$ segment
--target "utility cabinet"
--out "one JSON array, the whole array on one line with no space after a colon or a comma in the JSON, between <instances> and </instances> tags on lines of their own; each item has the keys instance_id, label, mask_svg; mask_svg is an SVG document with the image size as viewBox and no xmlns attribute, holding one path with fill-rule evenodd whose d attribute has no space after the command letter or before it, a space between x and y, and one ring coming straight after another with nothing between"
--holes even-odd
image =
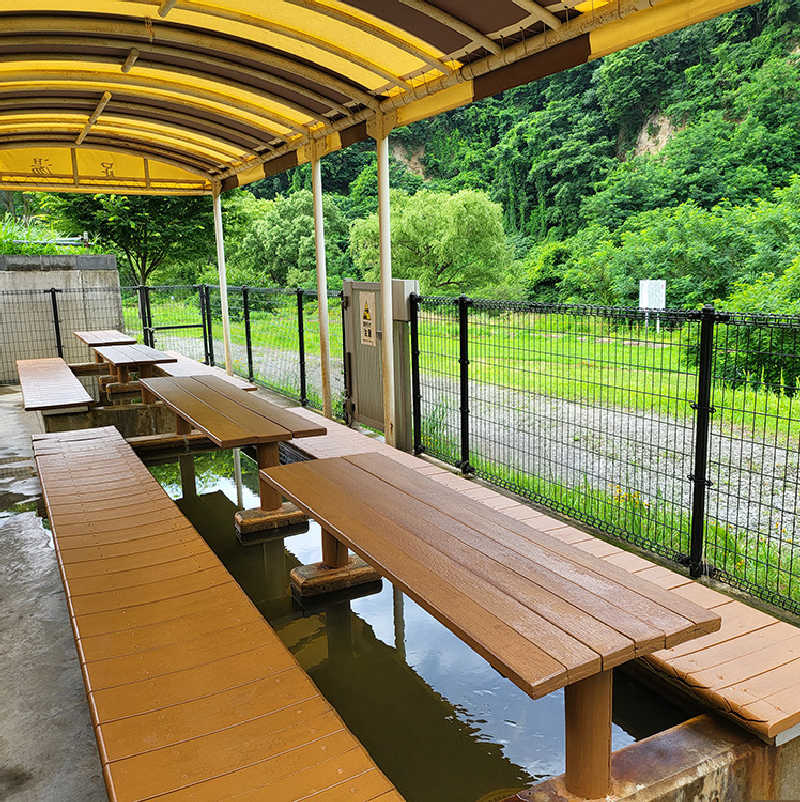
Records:
<instances>
[{"instance_id":1,"label":"utility cabinet","mask_svg":"<svg viewBox=\"0 0 800 802\"><path fill-rule=\"evenodd\" d=\"M361 282L345 280L343 284L344 325L345 329L345 414L347 422L357 422L371 428L383 430L382 343L382 312L380 284L375 282ZM410 319L410 295L419 292L418 281L394 279L393 284L393 302L395 409L395 436L397 449L412 451L413 439L411 408L411 367L409 323Z\"/></svg>"}]
</instances>

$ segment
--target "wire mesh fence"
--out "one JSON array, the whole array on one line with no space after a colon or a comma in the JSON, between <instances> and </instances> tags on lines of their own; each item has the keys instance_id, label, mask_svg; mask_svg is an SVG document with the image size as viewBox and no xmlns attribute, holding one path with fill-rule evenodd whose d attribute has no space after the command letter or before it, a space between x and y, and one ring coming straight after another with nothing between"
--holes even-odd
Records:
<instances>
[{"instance_id":1,"label":"wire mesh fence","mask_svg":"<svg viewBox=\"0 0 800 802\"><path fill-rule=\"evenodd\" d=\"M702 570L786 609L800 611L800 549L797 542L798 448L800 418L794 397L800 384L800 318L733 316L713 312L654 311L540 305L463 299L422 297L418 301L418 448L491 482L671 560ZM703 368L703 347L707 348L708 368ZM702 400L704 381L711 399Z\"/></svg>"},{"instance_id":2,"label":"wire mesh fence","mask_svg":"<svg viewBox=\"0 0 800 802\"><path fill-rule=\"evenodd\" d=\"M0 383L17 382L16 360L61 356L69 362L86 362L92 357L88 349L72 332L94 329L123 329L125 325L121 293L118 287L88 287L79 286L70 288L25 289L0 291Z\"/></svg>"}]
</instances>

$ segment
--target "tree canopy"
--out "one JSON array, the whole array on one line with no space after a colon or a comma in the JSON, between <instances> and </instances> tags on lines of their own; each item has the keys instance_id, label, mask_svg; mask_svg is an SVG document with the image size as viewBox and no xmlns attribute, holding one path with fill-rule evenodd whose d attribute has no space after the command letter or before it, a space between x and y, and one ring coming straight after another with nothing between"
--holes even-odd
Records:
<instances>
[{"instance_id":1,"label":"tree canopy","mask_svg":"<svg viewBox=\"0 0 800 802\"><path fill-rule=\"evenodd\" d=\"M391 196L391 239L393 275L398 278L418 279L423 292L452 294L485 286L508 264L509 255L502 224L502 211L499 205L491 202L484 193L466 189L453 194L423 190L413 195L395 189ZM379 228L377 214L355 221L352 229L350 249L355 265L367 279L377 280L379 273Z\"/></svg>"}]
</instances>

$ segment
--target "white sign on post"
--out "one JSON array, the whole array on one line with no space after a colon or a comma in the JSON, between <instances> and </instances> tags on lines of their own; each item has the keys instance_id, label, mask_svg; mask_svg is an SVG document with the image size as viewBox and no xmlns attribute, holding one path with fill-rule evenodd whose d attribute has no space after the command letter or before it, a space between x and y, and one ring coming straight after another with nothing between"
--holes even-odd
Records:
<instances>
[{"instance_id":1,"label":"white sign on post","mask_svg":"<svg viewBox=\"0 0 800 802\"><path fill-rule=\"evenodd\" d=\"M666 280L640 280L639 285L639 305L640 309L652 310L662 310L666 308ZM645 328L649 329L649 311L645 313ZM660 318L656 314L656 332L660 332Z\"/></svg>"},{"instance_id":2,"label":"white sign on post","mask_svg":"<svg viewBox=\"0 0 800 802\"><path fill-rule=\"evenodd\" d=\"M373 346L377 346L376 327L375 292L370 292L360 291L359 296L360 323L361 335L360 341L362 345Z\"/></svg>"},{"instance_id":3,"label":"white sign on post","mask_svg":"<svg viewBox=\"0 0 800 802\"><path fill-rule=\"evenodd\" d=\"M666 308L666 280L641 280L639 283L639 308L656 309L662 310Z\"/></svg>"}]
</instances>

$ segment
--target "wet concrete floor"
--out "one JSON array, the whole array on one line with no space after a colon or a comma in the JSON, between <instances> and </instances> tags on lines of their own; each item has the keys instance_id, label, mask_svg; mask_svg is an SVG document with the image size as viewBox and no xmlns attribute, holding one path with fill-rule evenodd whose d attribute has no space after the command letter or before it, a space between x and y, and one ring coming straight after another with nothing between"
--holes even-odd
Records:
<instances>
[{"instance_id":1,"label":"wet concrete floor","mask_svg":"<svg viewBox=\"0 0 800 802\"><path fill-rule=\"evenodd\" d=\"M0 800L11 802L55 802L70 801L93 802L107 799L98 754L51 537L37 512L40 501L40 490L33 466L30 437L37 418L23 412L18 388L0 387L0 679Z\"/></svg>"}]
</instances>

